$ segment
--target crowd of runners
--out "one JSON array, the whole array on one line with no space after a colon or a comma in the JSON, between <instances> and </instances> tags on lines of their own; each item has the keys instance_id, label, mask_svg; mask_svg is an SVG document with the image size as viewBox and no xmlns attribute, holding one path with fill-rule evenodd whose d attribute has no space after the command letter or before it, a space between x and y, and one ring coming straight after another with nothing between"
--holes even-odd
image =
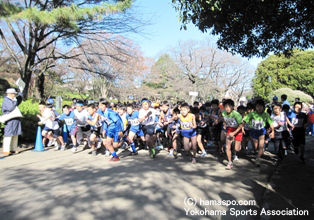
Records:
<instances>
[{"instance_id":1,"label":"crowd of runners","mask_svg":"<svg viewBox=\"0 0 314 220\"><path fill-rule=\"evenodd\" d=\"M270 105L265 106L264 100L257 99L244 105L236 106L234 101L230 99L208 101L204 103L196 102L191 106L185 102L169 103L168 101L152 102L145 98L139 102L114 104L102 99L97 102L89 104L76 99L72 106L64 105L60 115L55 111L53 98L39 104L41 114L37 115L39 119L39 125L43 126L42 136L45 147L53 145L55 150L66 150L71 144L74 154L79 146L85 149L91 149L90 154L95 156L99 153L101 148L105 148L104 154L111 157L110 161L116 162L120 160L116 149L130 150L130 156L137 156L139 150L147 150L150 158L155 158L159 150L167 150L170 157L177 158L181 155L189 157L192 164L196 163L197 157L206 157L208 147L214 147L220 156L226 156L228 161L226 169L233 169L233 161L238 160L237 152L241 151L245 153L251 150L256 156L255 165L260 167L262 155L272 140L280 162L288 154L288 150L299 155L300 161L304 163L306 133L314 135L313 130L314 117L313 106L307 112L303 112L303 104L297 99L291 107L286 95L282 95L280 103L276 96ZM64 142L62 129L65 123L69 139L68 143ZM253 146L249 150L248 146Z\"/></svg>"}]
</instances>

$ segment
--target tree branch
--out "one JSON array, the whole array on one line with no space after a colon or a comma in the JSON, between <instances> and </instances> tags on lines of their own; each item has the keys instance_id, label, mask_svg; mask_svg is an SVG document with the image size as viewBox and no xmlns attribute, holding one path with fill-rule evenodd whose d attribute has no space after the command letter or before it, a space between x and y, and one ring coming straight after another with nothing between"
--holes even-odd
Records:
<instances>
[{"instance_id":1,"label":"tree branch","mask_svg":"<svg viewBox=\"0 0 314 220\"><path fill-rule=\"evenodd\" d=\"M9 50L10 54L17 64L20 72L21 77L23 77L23 70L21 66L21 62L20 64L19 60L16 55L13 51L9 46L8 42L7 42L5 37L0 27L0 35L7 49Z\"/></svg>"}]
</instances>

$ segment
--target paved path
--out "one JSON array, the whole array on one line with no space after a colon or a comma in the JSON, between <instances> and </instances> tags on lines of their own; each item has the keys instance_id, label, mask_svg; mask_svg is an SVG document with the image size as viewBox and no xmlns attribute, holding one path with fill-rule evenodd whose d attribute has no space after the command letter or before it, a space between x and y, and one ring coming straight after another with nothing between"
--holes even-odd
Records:
<instances>
[{"instance_id":1,"label":"paved path","mask_svg":"<svg viewBox=\"0 0 314 220\"><path fill-rule=\"evenodd\" d=\"M0 162L0 219L31 219L81 219L85 220L94 219L233 219L262 219L259 215L255 216L254 211L259 213L262 208L272 209L281 208L287 204L277 198L279 192L281 199L287 199L283 185L287 184L285 177L291 175L284 170L292 163L298 165L294 155L281 165L275 165L276 160L273 154L266 152L260 168L255 167L252 156L246 156L235 162L233 171L225 171L226 160L214 158L215 152L204 158L197 157L197 164L192 164L185 158L180 155L178 159L169 158L166 151L162 151L158 154L156 159L149 159L147 151L141 151L138 156L128 156L128 152L121 152L121 161L117 163L108 162L109 158L100 154L94 157L88 154L88 150L78 152L74 154L69 150L56 152L52 150L40 153L35 153L27 150L17 155L7 157ZM254 204L237 206L233 205L227 206L219 205L200 204L201 200L215 200L219 203L223 200L239 201L244 199L247 203L251 199ZM295 195L300 202L293 202L293 206L305 208L314 210L312 205L302 205L302 198L312 199L314 194L309 192L303 196L302 185L298 185L299 190ZM302 168L302 172L308 172L313 179L313 169L309 170L310 165L304 165L308 170ZM236 211L241 212L240 218L234 216ZM197 200L197 204L192 204L193 198ZM269 189L272 183L273 189L274 193ZM282 202L279 206L272 204ZM280 177L281 171L285 178ZM313 190L313 180L310 184ZM193 210L200 210L199 214Z\"/></svg>"}]
</instances>

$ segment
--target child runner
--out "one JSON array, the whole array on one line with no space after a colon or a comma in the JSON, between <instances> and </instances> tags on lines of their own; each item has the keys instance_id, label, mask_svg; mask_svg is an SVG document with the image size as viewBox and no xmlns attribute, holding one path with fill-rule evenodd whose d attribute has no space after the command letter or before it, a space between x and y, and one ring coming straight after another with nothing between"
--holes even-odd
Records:
<instances>
[{"instance_id":1,"label":"child runner","mask_svg":"<svg viewBox=\"0 0 314 220\"><path fill-rule=\"evenodd\" d=\"M159 119L159 126L160 126L163 133L160 134L163 145L164 144L166 143L169 144L170 140L169 142L168 126L171 120L172 116L172 111L168 102L169 101L163 101L161 107L161 109ZM172 148L170 147L172 146L168 146L168 149Z\"/></svg>"},{"instance_id":2,"label":"child runner","mask_svg":"<svg viewBox=\"0 0 314 220\"><path fill-rule=\"evenodd\" d=\"M170 151L169 156L173 156L176 158L177 158L178 148L177 150L178 142L179 142L181 137L180 128L180 120L179 118L180 110L176 108L176 109L173 110L172 117L169 121L170 121L169 125L168 126L168 134L172 141L172 147Z\"/></svg>"},{"instance_id":3,"label":"child runner","mask_svg":"<svg viewBox=\"0 0 314 220\"><path fill-rule=\"evenodd\" d=\"M253 139L253 144L254 142L255 149L258 149L258 155L255 164L258 168L259 167L261 163L260 159L263 154L264 150L265 139L266 131L266 123L270 124L271 131L269 135L272 139L274 136L274 126L269 114L265 111L265 106L264 101L260 99L256 101L255 107L255 111L251 113L244 117L243 121L246 123L250 123L251 132L250 133Z\"/></svg>"},{"instance_id":4,"label":"child runner","mask_svg":"<svg viewBox=\"0 0 314 220\"><path fill-rule=\"evenodd\" d=\"M251 145L255 155L256 155L256 150L254 146L253 140L250 134L250 125L249 123L245 123L242 129L243 134L242 143L242 149L245 150L246 153L248 149L248 143L250 140L251 144ZM248 114L254 111L254 107L252 103L248 103L246 108L246 112L242 115L243 118Z\"/></svg>"},{"instance_id":5,"label":"child runner","mask_svg":"<svg viewBox=\"0 0 314 220\"><path fill-rule=\"evenodd\" d=\"M308 122L307 135L310 135L311 132L311 134L314 138L314 106L309 106L309 111L307 115L308 117Z\"/></svg>"},{"instance_id":6,"label":"child runner","mask_svg":"<svg viewBox=\"0 0 314 220\"><path fill-rule=\"evenodd\" d=\"M142 129L145 135L145 140L149 148L150 157L153 158L155 158L156 154L156 150L154 148L154 138L153 136L155 132L155 123L156 113L155 109L151 108L150 107L150 102L148 99L144 98L141 102L142 103L142 107L139 112L139 120L142 126Z\"/></svg>"},{"instance_id":7,"label":"child runner","mask_svg":"<svg viewBox=\"0 0 314 220\"><path fill-rule=\"evenodd\" d=\"M197 150L196 129L197 125L196 124L195 115L190 113L190 108L188 104L184 102L181 106L181 113L179 116L181 127L181 133L183 137L183 141L184 147L186 154L190 155L192 159L191 161L194 165L196 162L196 158L195 160ZM190 150L192 145L193 154L191 155L191 154ZM191 147L190 144L190 140L191 142Z\"/></svg>"},{"instance_id":8,"label":"child runner","mask_svg":"<svg viewBox=\"0 0 314 220\"><path fill-rule=\"evenodd\" d=\"M135 135L136 135L141 138L145 145L145 141L144 134L140 126L139 117L139 113L138 111L134 111L132 104L128 104L126 109L127 111L126 118L130 127L128 138L131 144L132 153L131 151L130 155L138 155L138 153L135 146L134 139Z\"/></svg>"},{"instance_id":9,"label":"child runner","mask_svg":"<svg viewBox=\"0 0 314 220\"><path fill-rule=\"evenodd\" d=\"M110 152L112 156L113 157L109 160L112 162L117 162L120 160L114 149L118 147L119 145L120 139L123 135L123 123L121 117L115 112L110 109L108 109L109 103L104 100L99 103L99 108L97 112L100 116L103 126L107 126L105 134L106 138L102 140L105 146Z\"/></svg>"},{"instance_id":10,"label":"child runner","mask_svg":"<svg viewBox=\"0 0 314 220\"><path fill-rule=\"evenodd\" d=\"M126 107L124 105L120 104L118 104L117 107L117 111L121 118L123 123L123 131L127 130L126 129L127 123L128 125L128 120L126 118Z\"/></svg>"},{"instance_id":11,"label":"child runner","mask_svg":"<svg viewBox=\"0 0 314 220\"><path fill-rule=\"evenodd\" d=\"M201 156L203 157L207 155L207 154L204 148L202 140L202 136L205 132L204 130L206 126L206 124L203 117L200 113L200 109L197 107L193 107L192 110L192 114L196 115L195 116L196 126L197 124L196 133L196 138L198 147L200 148L202 152Z\"/></svg>"},{"instance_id":12,"label":"child runner","mask_svg":"<svg viewBox=\"0 0 314 220\"><path fill-rule=\"evenodd\" d=\"M218 116L222 114L222 110L218 107L219 103L219 100L215 99L214 101L213 99L210 103L211 108L209 112L209 116L211 120L211 126L212 124L210 131L211 135L211 140L213 144L214 145L216 146L218 151L223 151L221 142L220 138L222 130L222 118Z\"/></svg>"},{"instance_id":13,"label":"child runner","mask_svg":"<svg viewBox=\"0 0 314 220\"><path fill-rule=\"evenodd\" d=\"M89 115L85 108L84 110L84 105L81 101L77 101L76 103L76 107L74 111L75 119L78 126L77 137L77 142L79 145L83 143L84 137L85 134L88 140L88 144L90 142L89 139L89 138L91 134L91 126L87 123L86 119L87 120L89 116ZM87 142L86 145L88 145ZM86 148L86 146L83 147Z\"/></svg>"},{"instance_id":14,"label":"child runner","mask_svg":"<svg viewBox=\"0 0 314 220\"><path fill-rule=\"evenodd\" d=\"M271 119L273 120L273 125L275 130L274 137L274 141L275 151L277 152L279 159L283 159L283 155L287 157L287 149L288 143L289 133L287 129L287 124L289 124L293 129L293 126L290 122L285 112L281 111L281 104L278 103L274 103L273 105Z\"/></svg>"},{"instance_id":15,"label":"child runner","mask_svg":"<svg viewBox=\"0 0 314 220\"><path fill-rule=\"evenodd\" d=\"M235 107L234 101L230 99L228 99L223 102L223 106L225 110L222 111L222 116L225 124L227 128L226 137L226 150L228 161L228 163L225 169L230 170L233 168L232 157L232 145L234 142L235 150L236 152L240 150L241 146L242 138L242 116L238 112L234 110L234 105Z\"/></svg>"},{"instance_id":16,"label":"child runner","mask_svg":"<svg viewBox=\"0 0 314 220\"><path fill-rule=\"evenodd\" d=\"M98 138L101 137L101 130L102 124L100 120L100 116L97 112L97 109L95 105L94 104L90 104L87 106L87 110L90 116L88 117L87 122L91 127L90 143L92 151L91 153L94 157L95 156L97 155L96 148L96 142L98 142Z\"/></svg>"},{"instance_id":17,"label":"child runner","mask_svg":"<svg viewBox=\"0 0 314 220\"><path fill-rule=\"evenodd\" d=\"M305 113L301 112L302 107L303 107L301 102L295 102L294 105L294 112L291 113L291 122L294 127L292 130L293 139L292 142L294 146L294 149L296 154L300 153L300 161L305 164L305 156L304 158L305 150L305 133L307 125L307 116Z\"/></svg>"},{"instance_id":18,"label":"child runner","mask_svg":"<svg viewBox=\"0 0 314 220\"><path fill-rule=\"evenodd\" d=\"M63 114L59 115L57 119L61 121L64 120L67 127L67 130L70 134L72 141L73 146L72 148L72 152L76 152L77 150L76 134L78 130L78 128L75 119L75 115L73 111L70 111L71 106L65 105L63 107Z\"/></svg>"},{"instance_id":19,"label":"child runner","mask_svg":"<svg viewBox=\"0 0 314 220\"><path fill-rule=\"evenodd\" d=\"M237 108L237 112L240 113L240 114L242 117L243 120L246 111L246 107L242 105L239 105ZM243 151L242 144L243 143L243 139L244 133L243 135L244 130L244 126L243 125L241 130L242 132L241 150ZM234 161L238 160L237 152L234 151L233 154L233 159Z\"/></svg>"},{"instance_id":20,"label":"child runner","mask_svg":"<svg viewBox=\"0 0 314 220\"><path fill-rule=\"evenodd\" d=\"M42 132L42 136L45 138L49 139L50 141L54 140L55 150L59 150L60 147L57 141L57 139L59 140L62 146L61 145L61 150L65 150L66 145L65 144L61 135L60 136L60 131L58 122L54 119L56 119L56 117L53 111L46 107L46 106L45 102L40 102L39 105L39 109L41 113L41 115L37 115L37 116L40 120L41 121L37 123L40 125L42 125L44 124L45 126ZM53 134L53 137L50 132L50 134L48 134L51 130Z\"/></svg>"}]
</instances>

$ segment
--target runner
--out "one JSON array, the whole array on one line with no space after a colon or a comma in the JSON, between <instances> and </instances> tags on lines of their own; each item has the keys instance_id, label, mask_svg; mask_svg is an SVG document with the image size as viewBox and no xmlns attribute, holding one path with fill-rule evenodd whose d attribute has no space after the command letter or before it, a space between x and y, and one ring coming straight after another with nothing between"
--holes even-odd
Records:
<instances>
[{"instance_id":1,"label":"runner","mask_svg":"<svg viewBox=\"0 0 314 220\"><path fill-rule=\"evenodd\" d=\"M101 137L101 133L102 123L100 120L100 116L97 112L97 109L95 105L94 104L90 104L87 106L87 110L89 114L88 120L87 118L86 122L91 126L91 134L89 138L90 142L90 145L92 150L91 154L92 156L96 156L97 155L96 148L96 142L98 142L98 138Z\"/></svg>"},{"instance_id":2,"label":"runner","mask_svg":"<svg viewBox=\"0 0 314 220\"><path fill-rule=\"evenodd\" d=\"M243 121L250 124L251 131L250 133L253 139L254 145L257 150L258 148L258 155L256 159L255 164L258 168L259 167L261 163L260 159L263 154L264 150L265 141L266 129L266 121L270 126L271 131L269 135L272 138L274 138L274 128L273 123L268 113L265 112L265 105L263 100L257 100L255 105L255 109L256 111L250 113L246 116L244 117Z\"/></svg>"},{"instance_id":3,"label":"runner","mask_svg":"<svg viewBox=\"0 0 314 220\"><path fill-rule=\"evenodd\" d=\"M45 102L40 102L39 105L39 109L41 113L41 115L37 114L37 116L40 120L41 121L37 124L42 125L44 124L45 126L42 132L42 136L54 142L55 147L54 149L59 151L60 147L60 146L57 140L59 140L61 144L61 150L65 150L66 146L60 133L59 125L57 121L56 120L56 116L53 111L48 108L53 106L46 106Z\"/></svg>"},{"instance_id":4,"label":"runner","mask_svg":"<svg viewBox=\"0 0 314 220\"><path fill-rule=\"evenodd\" d=\"M73 147L72 148L72 152L76 152L77 151L77 147L76 134L78 130L78 127L76 123L74 111L70 111L71 106L65 105L63 107L63 114L62 114L56 118L61 121L64 120L65 123L67 128L68 133L69 133L72 140Z\"/></svg>"},{"instance_id":5,"label":"runner","mask_svg":"<svg viewBox=\"0 0 314 220\"><path fill-rule=\"evenodd\" d=\"M241 146L242 138L242 117L238 112L234 110L234 105L235 107L234 101L230 99L228 99L223 102L223 106L225 110L222 111L222 115L224 123L227 128L226 137L226 151L227 155L228 163L225 169L230 170L233 168L232 156L232 152L231 148L233 143L235 146L235 150L236 152L240 150Z\"/></svg>"},{"instance_id":6,"label":"runner","mask_svg":"<svg viewBox=\"0 0 314 220\"><path fill-rule=\"evenodd\" d=\"M117 113L112 110L107 108L108 105L109 107L109 103L104 100L100 100L99 107L98 111L96 112L100 115L100 119L103 124L103 126L104 130L102 135L103 137L103 143L105 147L109 150L112 157L109 162L116 162L120 161L119 157L114 149L118 147L119 145L120 139L123 135L123 122L121 118Z\"/></svg>"},{"instance_id":7,"label":"runner","mask_svg":"<svg viewBox=\"0 0 314 220\"><path fill-rule=\"evenodd\" d=\"M155 158L156 154L156 151L154 147L155 140L153 136L155 132L155 121L156 113L155 109L154 109L150 107L151 103L148 99L144 98L141 102L142 103L142 107L139 112L139 120L142 126L142 130L143 130L145 136L145 140L149 148L149 153L151 158Z\"/></svg>"},{"instance_id":8,"label":"runner","mask_svg":"<svg viewBox=\"0 0 314 220\"><path fill-rule=\"evenodd\" d=\"M292 142L294 146L294 150L296 154L300 154L300 161L301 163L305 163L305 156L304 158L305 150L305 146L306 142L305 139L305 135L307 124L307 116L305 113L301 112L301 110L303 106L301 102L295 102L294 105L294 112L291 113L291 122L294 127L292 127L292 132L293 138Z\"/></svg>"},{"instance_id":9,"label":"runner","mask_svg":"<svg viewBox=\"0 0 314 220\"><path fill-rule=\"evenodd\" d=\"M293 130L294 127L290 122L285 112L281 111L281 105L278 103L274 103L273 106L273 112L271 116L272 121L273 119L274 130L275 128L274 138L274 142L275 150L277 153L280 160L282 160L283 156L287 156L287 150L288 144L289 132L287 129L287 125L288 123Z\"/></svg>"},{"instance_id":10,"label":"runner","mask_svg":"<svg viewBox=\"0 0 314 220\"><path fill-rule=\"evenodd\" d=\"M196 162L196 151L197 153L196 127L197 127L195 119L195 115L190 113L190 108L188 104L184 102L181 106L181 113L179 116L181 127L181 133L183 137L183 142L185 151L187 155L191 156L191 161L194 165ZM192 156L190 150L192 146L193 153ZM190 144L191 141L191 146Z\"/></svg>"},{"instance_id":11,"label":"runner","mask_svg":"<svg viewBox=\"0 0 314 220\"><path fill-rule=\"evenodd\" d=\"M139 117L139 113L138 111L134 111L132 104L128 104L127 107L127 113L126 118L130 127L129 131L128 138L131 144L132 152L131 151L130 155L138 155L138 153L135 146L134 139L134 138L136 135L141 138L141 139L146 145L145 141L144 134L140 126Z\"/></svg>"}]
</instances>

